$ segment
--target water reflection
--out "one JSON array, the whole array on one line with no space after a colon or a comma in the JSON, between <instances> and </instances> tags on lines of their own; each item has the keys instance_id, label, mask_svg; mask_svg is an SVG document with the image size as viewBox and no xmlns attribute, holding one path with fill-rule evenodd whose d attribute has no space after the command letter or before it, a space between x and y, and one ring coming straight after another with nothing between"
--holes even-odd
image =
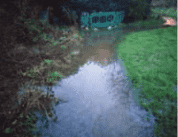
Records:
<instances>
[{"instance_id":1,"label":"water reflection","mask_svg":"<svg viewBox=\"0 0 178 137\"><path fill-rule=\"evenodd\" d=\"M61 97L67 101L67 102L54 107L58 118L57 122L49 122L48 128L41 127L41 131L44 137L46 136L59 137L98 137L120 137L124 136L133 137L133 136L142 137L152 136L153 127L154 121L154 117L150 115L144 110L140 107L135 104L136 95L138 95L139 90L134 89L131 83L127 79L126 74L123 70L122 61L118 60L116 61L111 61L109 65L106 61L105 66L101 67L97 62L89 61L83 66L79 68L78 73L62 80L61 82L54 86L52 90L54 91L56 97ZM46 125L38 120L37 125L39 131L41 126ZM149 121L144 119L144 117L149 117ZM42 117L38 114L37 114L40 120Z\"/></svg>"}]
</instances>

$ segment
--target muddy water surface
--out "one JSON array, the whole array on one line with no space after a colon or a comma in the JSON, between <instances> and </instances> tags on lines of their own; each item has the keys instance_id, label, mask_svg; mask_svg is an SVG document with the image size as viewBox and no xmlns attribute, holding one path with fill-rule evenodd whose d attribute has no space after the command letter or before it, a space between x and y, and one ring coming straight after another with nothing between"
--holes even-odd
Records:
<instances>
[{"instance_id":1,"label":"muddy water surface","mask_svg":"<svg viewBox=\"0 0 178 137\"><path fill-rule=\"evenodd\" d=\"M56 122L50 121L48 127L45 127L45 122L41 115L37 113L39 119L36 125L38 129L42 134L43 137L153 137L153 127L155 123L155 117L149 113L137 104L140 90L135 88L129 79L129 77L125 68L124 63L121 58L117 58L112 45L115 40L115 35L123 36L126 31L120 28L116 30L110 31L105 31L85 34L85 46L83 49L83 53L82 59L86 61L84 65L80 67L78 73L75 74L63 79L52 88L55 94L55 96L60 98L66 102L62 103L54 107L56 114L58 118ZM132 30L128 30L127 33L130 31Z\"/></svg>"}]
</instances>

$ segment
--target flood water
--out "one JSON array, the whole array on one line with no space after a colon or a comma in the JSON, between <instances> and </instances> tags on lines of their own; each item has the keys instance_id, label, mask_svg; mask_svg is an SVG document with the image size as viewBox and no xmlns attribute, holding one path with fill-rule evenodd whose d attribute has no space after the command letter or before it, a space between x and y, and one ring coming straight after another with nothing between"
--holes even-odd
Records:
<instances>
[{"instance_id":1,"label":"flood water","mask_svg":"<svg viewBox=\"0 0 178 137\"><path fill-rule=\"evenodd\" d=\"M52 87L52 91L54 91L55 96L60 98L65 101L54 107L54 109L58 118L56 122L50 121L48 127L45 127L45 121L41 114L37 113L38 119L36 124L38 131L42 133L42 137L153 137L153 127L155 123L155 117L151 114L150 114L140 106L138 104L138 96L141 89L136 89L129 78L123 62L121 58L117 58L116 54L114 52L112 45L115 39L115 35L123 36L126 31L122 29L118 29L114 31L107 31L91 33L86 33L85 47L83 50L84 54L83 58L86 59L86 63L80 67L78 73L75 74L63 79L54 86Z\"/></svg>"}]
</instances>

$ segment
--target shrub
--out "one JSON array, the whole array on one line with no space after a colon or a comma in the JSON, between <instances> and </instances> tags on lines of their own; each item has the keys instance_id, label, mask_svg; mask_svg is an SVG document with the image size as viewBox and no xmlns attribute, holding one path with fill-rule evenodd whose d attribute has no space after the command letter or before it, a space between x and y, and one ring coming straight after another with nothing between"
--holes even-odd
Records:
<instances>
[{"instance_id":1,"label":"shrub","mask_svg":"<svg viewBox=\"0 0 178 137\"><path fill-rule=\"evenodd\" d=\"M134 17L134 19L139 19L137 20L144 19L144 17L147 17L151 11L150 9L150 5L145 1L147 0L141 0L143 1L137 0L130 0L129 9L130 10L128 16Z\"/></svg>"}]
</instances>

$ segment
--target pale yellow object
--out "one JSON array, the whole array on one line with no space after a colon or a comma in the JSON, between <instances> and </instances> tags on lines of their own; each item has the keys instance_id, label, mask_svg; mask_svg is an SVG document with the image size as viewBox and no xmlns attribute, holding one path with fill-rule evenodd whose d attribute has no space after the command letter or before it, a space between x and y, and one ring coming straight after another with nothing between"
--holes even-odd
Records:
<instances>
[{"instance_id":1,"label":"pale yellow object","mask_svg":"<svg viewBox=\"0 0 178 137\"><path fill-rule=\"evenodd\" d=\"M162 18L166 21L163 25L176 26L177 24L176 20L172 19L174 18L166 17L162 16Z\"/></svg>"}]
</instances>

